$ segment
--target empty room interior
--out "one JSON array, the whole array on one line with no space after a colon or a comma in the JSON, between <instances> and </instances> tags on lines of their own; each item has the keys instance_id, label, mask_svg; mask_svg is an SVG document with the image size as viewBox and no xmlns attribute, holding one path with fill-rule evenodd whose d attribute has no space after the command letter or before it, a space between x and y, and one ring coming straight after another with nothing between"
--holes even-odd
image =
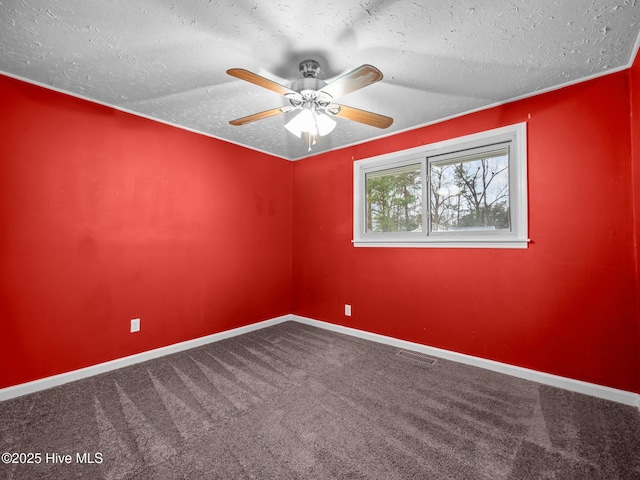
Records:
<instances>
[{"instance_id":1,"label":"empty room interior","mask_svg":"<svg viewBox=\"0 0 640 480\"><path fill-rule=\"evenodd\" d=\"M0 477L138 479L261 478L640 479L640 288L638 230L640 211L640 4L630 0L457 2L357 0L326 2L151 0L126 2L15 0L0 5Z\"/></svg>"}]
</instances>

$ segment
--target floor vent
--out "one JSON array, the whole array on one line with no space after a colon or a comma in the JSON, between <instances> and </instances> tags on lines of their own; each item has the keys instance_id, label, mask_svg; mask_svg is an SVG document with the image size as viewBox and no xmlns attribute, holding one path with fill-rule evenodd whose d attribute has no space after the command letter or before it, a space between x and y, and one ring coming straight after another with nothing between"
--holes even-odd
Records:
<instances>
[{"instance_id":1,"label":"floor vent","mask_svg":"<svg viewBox=\"0 0 640 480\"><path fill-rule=\"evenodd\" d=\"M414 360L424 363L430 364L434 364L437 360L428 356L415 352L403 350L398 350L397 355Z\"/></svg>"}]
</instances>

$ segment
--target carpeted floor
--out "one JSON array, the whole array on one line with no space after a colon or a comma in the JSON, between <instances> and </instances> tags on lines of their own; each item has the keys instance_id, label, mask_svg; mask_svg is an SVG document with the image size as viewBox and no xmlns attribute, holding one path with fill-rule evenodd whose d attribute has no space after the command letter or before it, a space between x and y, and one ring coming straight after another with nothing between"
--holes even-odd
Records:
<instances>
[{"instance_id":1,"label":"carpeted floor","mask_svg":"<svg viewBox=\"0 0 640 480\"><path fill-rule=\"evenodd\" d=\"M11 452L17 463L0 463L0 479L315 479L467 479L471 480L588 479L640 479L640 413L638 409L439 359L433 364L398 354L398 349L288 321L269 328L0 403L0 452Z\"/></svg>"}]
</instances>

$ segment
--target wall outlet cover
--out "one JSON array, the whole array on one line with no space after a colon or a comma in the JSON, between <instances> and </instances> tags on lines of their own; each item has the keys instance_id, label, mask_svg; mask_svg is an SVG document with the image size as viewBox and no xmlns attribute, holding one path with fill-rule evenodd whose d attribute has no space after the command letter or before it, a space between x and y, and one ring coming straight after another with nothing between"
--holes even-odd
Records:
<instances>
[{"instance_id":1,"label":"wall outlet cover","mask_svg":"<svg viewBox=\"0 0 640 480\"><path fill-rule=\"evenodd\" d=\"M134 319L132 319L130 323L130 331L131 333L140 331L140 319L138 318Z\"/></svg>"}]
</instances>

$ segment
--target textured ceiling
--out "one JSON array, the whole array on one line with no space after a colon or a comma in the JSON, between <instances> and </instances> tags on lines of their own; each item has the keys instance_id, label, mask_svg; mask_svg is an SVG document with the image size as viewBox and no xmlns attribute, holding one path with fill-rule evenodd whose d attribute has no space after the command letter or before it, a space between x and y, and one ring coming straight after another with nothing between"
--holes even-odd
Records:
<instances>
[{"instance_id":1,"label":"textured ceiling","mask_svg":"<svg viewBox=\"0 0 640 480\"><path fill-rule=\"evenodd\" d=\"M327 0L323 2L235 0L0 0L0 72L288 159L296 159L394 133L629 66L636 51L640 19L640 3L635 0L600 1L516 0L471 1ZM384 130L339 118L336 129L309 152L306 143L282 128L293 113L280 115L242 126L229 126L230 120L288 104L288 100L271 91L226 75L228 68L244 68L285 85L300 77L298 63L308 58L316 59L323 69L318 78L329 80L368 62L383 71L384 80L340 98L339 103L393 117L394 125Z\"/></svg>"}]
</instances>

